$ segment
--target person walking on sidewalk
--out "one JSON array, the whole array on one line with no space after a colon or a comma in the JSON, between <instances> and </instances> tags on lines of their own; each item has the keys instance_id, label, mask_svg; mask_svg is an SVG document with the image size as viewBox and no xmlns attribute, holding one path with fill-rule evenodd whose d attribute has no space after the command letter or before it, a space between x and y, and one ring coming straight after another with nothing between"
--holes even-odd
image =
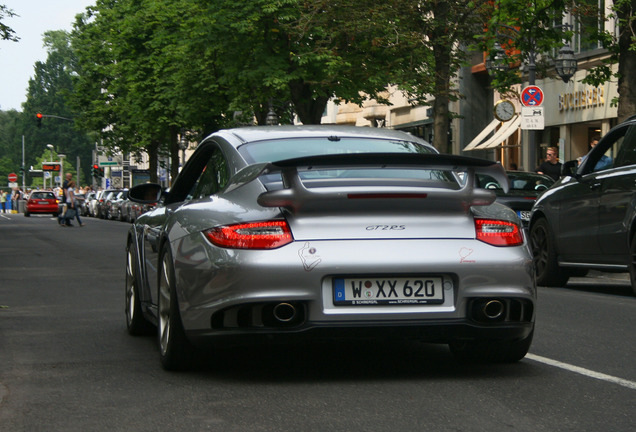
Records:
<instances>
[{"instance_id":1,"label":"person walking on sidewalk","mask_svg":"<svg viewBox=\"0 0 636 432\"><path fill-rule=\"evenodd\" d=\"M6 213L6 209L7 193L6 191L2 191L0 194L0 202L2 209L3 213Z\"/></svg>"}]
</instances>

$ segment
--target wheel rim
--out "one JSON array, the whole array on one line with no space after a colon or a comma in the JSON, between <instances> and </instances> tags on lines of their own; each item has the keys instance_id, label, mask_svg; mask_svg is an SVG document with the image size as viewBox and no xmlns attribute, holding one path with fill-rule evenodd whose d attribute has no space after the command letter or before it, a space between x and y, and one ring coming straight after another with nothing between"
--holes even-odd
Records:
<instances>
[{"instance_id":1,"label":"wheel rim","mask_svg":"<svg viewBox=\"0 0 636 432\"><path fill-rule=\"evenodd\" d=\"M533 258L536 274L542 274L547 265L548 259L548 240L547 233L544 227L539 225L533 229L532 236L532 246Z\"/></svg>"},{"instance_id":2,"label":"wheel rim","mask_svg":"<svg viewBox=\"0 0 636 432\"><path fill-rule=\"evenodd\" d=\"M126 274L126 312L127 322L130 327L133 320L135 311L134 305L136 300L135 287L135 277L133 271L133 256L132 252L129 247L127 251Z\"/></svg>"},{"instance_id":3,"label":"wheel rim","mask_svg":"<svg viewBox=\"0 0 636 432\"><path fill-rule=\"evenodd\" d=\"M170 321L171 317L170 308L171 299L170 282L170 266L168 260L168 255L166 254L163 259L161 276L159 284L158 312L159 342L161 353L164 354L167 352L170 335Z\"/></svg>"}]
</instances>

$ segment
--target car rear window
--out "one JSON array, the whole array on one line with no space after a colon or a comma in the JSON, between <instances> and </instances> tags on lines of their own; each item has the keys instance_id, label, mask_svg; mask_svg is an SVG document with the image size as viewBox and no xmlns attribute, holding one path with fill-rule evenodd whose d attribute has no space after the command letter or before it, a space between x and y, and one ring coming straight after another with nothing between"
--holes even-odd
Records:
<instances>
[{"instance_id":1,"label":"car rear window","mask_svg":"<svg viewBox=\"0 0 636 432\"><path fill-rule=\"evenodd\" d=\"M31 194L31 199L55 199L55 197L53 193L51 192L35 192Z\"/></svg>"},{"instance_id":2,"label":"car rear window","mask_svg":"<svg viewBox=\"0 0 636 432\"><path fill-rule=\"evenodd\" d=\"M436 154L435 149L413 142L396 140L365 138L302 138L261 141L244 144L238 148L239 153L250 163L272 162L303 157L327 155L377 153L389 153ZM370 168L336 169L331 168L307 171L300 174L307 187L316 187L323 186L325 181L338 179L339 183L347 183L353 185L362 180L376 179L381 185L390 179L394 181L401 179L407 182L420 181L420 186L441 187L457 189L459 187L456 177L446 171L426 169L380 169ZM261 178L268 189L277 189L282 187L280 175L266 175Z\"/></svg>"},{"instance_id":3,"label":"car rear window","mask_svg":"<svg viewBox=\"0 0 636 432\"><path fill-rule=\"evenodd\" d=\"M273 162L288 159L311 156L358 153L418 153L431 154L436 152L431 148L417 143L397 140L362 138L323 138L301 138L252 142L243 145L238 148L239 153L250 163Z\"/></svg>"}]
</instances>

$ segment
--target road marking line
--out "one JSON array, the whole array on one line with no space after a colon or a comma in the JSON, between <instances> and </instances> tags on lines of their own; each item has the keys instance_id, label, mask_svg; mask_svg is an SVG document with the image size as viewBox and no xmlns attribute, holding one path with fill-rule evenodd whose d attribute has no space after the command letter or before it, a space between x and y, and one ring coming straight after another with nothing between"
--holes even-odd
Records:
<instances>
[{"instance_id":1,"label":"road marking line","mask_svg":"<svg viewBox=\"0 0 636 432\"><path fill-rule=\"evenodd\" d=\"M572 365L554 360L544 357L528 353L525 358L569 371L600 380L617 384L621 386L636 390L636 382L620 378Z\"/></svg>"}]
</instances>

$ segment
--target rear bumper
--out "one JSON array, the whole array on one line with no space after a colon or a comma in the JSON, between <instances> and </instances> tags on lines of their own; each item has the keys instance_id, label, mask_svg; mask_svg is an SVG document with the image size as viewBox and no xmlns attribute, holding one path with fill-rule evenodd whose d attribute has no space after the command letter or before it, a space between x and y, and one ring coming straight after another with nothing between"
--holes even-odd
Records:
<instances>
[{"instance_id":1,"label":"rear bumper","mask_svg":"<svg viewBox=\"0 0 636 432\"><path fill-rule=\"evenodd\" d=\"M59 212L59 208L57 204L56 205L50 206L43 206L39 205L31 206L26 206L26 211L29 213L44 213L48 214L57 213Z\"/></svg>"},{"instance_id":2,"label":"rear bumper","mask_svg":"<svg viewBox=\"0 0 636 432\"><path fill-rule=\"evenodd\" d=\"M318 340L405 339L410 339L433 343L448 343L461 340L494 340L509 341L518 340L528 337L534 328L534 322L511 323L488 325L483 325L465 320L442 320L444 321L414 322L384 322L379 326L377 322L361 323L313 323L307 326L295 329L267 330L258 330L250 333L230 331L192 331L187 333L188 337L194 344L202 346L211 343L255 343L275 340L283 342L289 342Z\"/></svg>"}]
</instances>

